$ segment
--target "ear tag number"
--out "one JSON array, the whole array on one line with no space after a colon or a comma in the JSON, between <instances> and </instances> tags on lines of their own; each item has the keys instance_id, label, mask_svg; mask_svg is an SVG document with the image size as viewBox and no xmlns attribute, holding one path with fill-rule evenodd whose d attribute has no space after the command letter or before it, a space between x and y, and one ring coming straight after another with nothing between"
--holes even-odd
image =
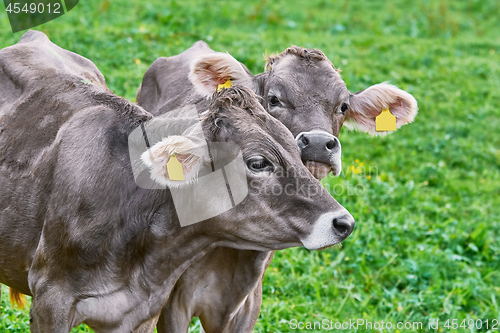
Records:
<instances>
[{"instance_id":1,"label":"ear tag number","mask_svg":"<svg viewBox=\"0 0 500 333\"><path fill-rule=\"evenodd\" d=\"M388 108L387 108L381 112L381 114L376 117L376 131L395 131L396 129L396 117L390 112Z\"/></svg>"},{"instance_id":2,"label":"ear tag number","mask_svg":"<svg viewBox=\"0 0 500 333\"><path fill-rule=\"evenodd\" d=\"M182 164L180 162L177 158L177 154L172 154L174 155L171 155L169 160L166 165L168 174L170 180L181 181L185 179L184 177Z\"/></svg>"},{"instance_id":3,"label":"ear tag number","mask_svg":"<svg viewBox=\"0 0 500 333\"><path fill-rule=\"evenodd\" d=\"M219 92L223 89L226 88L230 88L233 84L232 80L230 79L229 79L223 84L219 84L217 90L217 92Z\"/></svg>"}]
</instances>

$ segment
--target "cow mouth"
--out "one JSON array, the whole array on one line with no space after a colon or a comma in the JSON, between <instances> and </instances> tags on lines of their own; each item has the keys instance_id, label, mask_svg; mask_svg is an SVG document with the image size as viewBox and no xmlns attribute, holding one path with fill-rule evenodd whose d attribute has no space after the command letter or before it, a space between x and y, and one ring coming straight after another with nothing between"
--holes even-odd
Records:
<instances>
[{"instance_id":1,"label":"cow mouth","mask_svg":"<svg viewBox=\"0 0 500 333\"><path fill-rule=\"evenodd\" d=\"M323 250L333 247L339 247L337 248L342 249L342 244L340 241L339 243L325 246L317 249L318 250Z\"/></svg>"},{"instance_id":2,"label":"cow mouth","mask_svg":"<svg viewBox=\"0 0 500 333\"><path fill-rule=\"evenodd\" d=\"M306 161L304 164L311 174L317 179L322 179L326 177L332 169L333 168L329 165L321 162L313 161Z\"/></svg>"}]
</instances>

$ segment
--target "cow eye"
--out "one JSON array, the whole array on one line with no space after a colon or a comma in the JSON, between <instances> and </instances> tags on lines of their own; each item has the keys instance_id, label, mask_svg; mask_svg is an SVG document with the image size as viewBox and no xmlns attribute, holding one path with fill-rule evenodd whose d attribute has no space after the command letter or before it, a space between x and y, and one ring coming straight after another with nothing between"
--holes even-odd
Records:
<instances>
[{"instance_id":1,"label":"cow eye","mask_svg":"<svg viewBox=\"0 0 500 333\"><path fill-rule=\"evenodd\" d=\"M280 101L276 96L273 95L269 97L269 102L270 106L281 106L281 102Z\"/></svg>"},{"instance_id":2,"label":"cow eye","mask_svg":"<svg viewBox=\"0 0 500 333\"><path fill-rule=\"evenodd\" d=\"M344 113L346 112L349 107L348 104L344 103L343 103L341 107L341 112Z\"/></svg>"},{"instance_id":3,"label":"cow eye","mask_svg":"<svg viewBox=\"0 0 500 333\"><path fill-rule=\"evenodd\" d=\"M247 166L250 171L257 172L270 172L274 171L274 167L271 162L270 162L266 159L262 157L256 157L249 159L247 162Z\"/></svg>"}]
</instances>

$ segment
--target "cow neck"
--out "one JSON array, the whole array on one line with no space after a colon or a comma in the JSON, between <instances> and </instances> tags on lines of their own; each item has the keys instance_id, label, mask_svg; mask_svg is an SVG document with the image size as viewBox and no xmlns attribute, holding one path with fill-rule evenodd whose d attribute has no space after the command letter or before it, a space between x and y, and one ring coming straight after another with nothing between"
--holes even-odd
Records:
<instances>
[{"instance_id":1,"label":"cow neck","mask_svg":"<svg viewBox=\"0 0 500 333\"><path fill-rule=\"evenodd\" d=\"M186 270L190 266L199 260L203 257L216 246L214 240L208 237L199 235L196 224L191 226L181 227L173 227L174 230L167 230L159 239L159 244L168 244L168 246L162 246L161 250L157 251L151 255L156 267L153 271L144 272L150 281L150 299L149 303L152 307L151 312L160 311L162 305L165 303L172 292L174 286L180 277ZM180 225L176 218L170 225L175 224ZM155 228L155 223L152 223L151 228Z\"/></svg>"}]
</instances>

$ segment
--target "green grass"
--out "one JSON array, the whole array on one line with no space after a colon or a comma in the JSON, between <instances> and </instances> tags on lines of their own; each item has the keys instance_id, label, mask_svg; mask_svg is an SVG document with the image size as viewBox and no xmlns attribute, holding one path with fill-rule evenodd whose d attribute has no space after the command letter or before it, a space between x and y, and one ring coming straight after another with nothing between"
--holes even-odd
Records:
<instances>
[{"instance_id":1,"label":"green grass","mask_svg":"<svg viewBox=\"0 0 500 333\"><path fill-rule=\"evenodd\" d=\"M264 300L256 332L292 332L289 320L307 321L363 319L373 322L422 321L427 332L429 320L439 319L440 331L484 332L488 330L448 329L443 326L447 319L500 319L500 133L500 42L499 38L500 4L497 0L455 1L337 1L333 4L320 0L298 1L212 1L208 2L172 1L113 0L109 1L84 1L63 17L39 27L57 44L91 59L105 75L109 88L132 101L144 72L157 57L178 54L198 39L205 39L216 50L228 51L255 73L263 71L263 53L280 52L291 44L322 49L341 71L348 88L354 92L383 81L389 81L413 94L418 101L420 112L414 123L387 137L377 138L342 130L340 136L343 147L344 173L338 178L325 180L324 185L336 191L335 198L352 213L357 222L356 230L342 247L313 252L302 248L278 251L264 281ZM28 332L28 313L10 308L3 286L0 332ZM0 14L0 48L18 42L22 33L12 34L5 14Z\"/></svg>"}]
</instances>

